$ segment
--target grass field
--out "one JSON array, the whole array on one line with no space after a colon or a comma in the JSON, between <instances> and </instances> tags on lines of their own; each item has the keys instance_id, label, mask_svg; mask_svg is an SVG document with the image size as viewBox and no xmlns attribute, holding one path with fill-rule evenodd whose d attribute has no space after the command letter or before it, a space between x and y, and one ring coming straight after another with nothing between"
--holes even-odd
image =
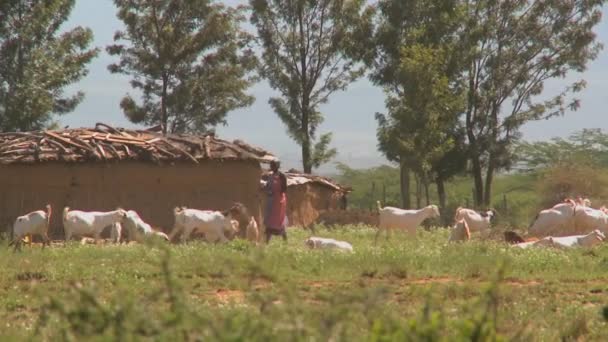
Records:
<instances>
[{"instance_id":1,"label":"grass field","mask_svg":"<svg viewBox=\"0 0 608 342\"><path fill-rule=\"evenodd\" d=\"M26 246L21 254L1 248L0 307L2 340L29 338L51 340L135 340L140 339L295 341L482 340L506 339L513 340L608 340L604 309L608 298L608 245L588 250L561 251L550 249L515 250L502 243L486 241L447 245L447 231L441 229L430 232L420 231L415 241L396 232L388 242L381 238L377 246L372 244L375 229L361 227L345 227L330 230L319 229L316 234L346 240L353 244L355 253L309 250L302 244L308 232L290 228L288 244L276 238L269 246L255 247L243 241L234 241L225 245L194 243L179 245L156 244L129 246L81 246L75 243L66 247L39 248Z\"/></svg>"}]
</instances>

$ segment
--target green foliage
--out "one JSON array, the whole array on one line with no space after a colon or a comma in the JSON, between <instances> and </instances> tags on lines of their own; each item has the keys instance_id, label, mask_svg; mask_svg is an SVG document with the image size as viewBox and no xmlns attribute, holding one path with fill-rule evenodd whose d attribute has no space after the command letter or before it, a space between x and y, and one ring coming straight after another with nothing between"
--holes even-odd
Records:
<instances>
[{"instance_id":1,"label":"green foliage","mask_svg":"<svg viewBox=\"0 0 608 342\"><path fill-rule=\"evenodd\" d=\"M554 1L522 1L518 0L502 1L483 0L479 1L464 1L462 6L466 18L461 29L458 51L462 52L462 63L468 97L465 118L468 139L471 151L472 171L474 177L478 203L488 204L491 196L492 177L497 170L510 167L513 160L511 145L520 138L519 128L528 121L550 118L578 108L579 101L569 96L584 88L584 81L575 82L559 93L543 100L537 98L543 93L545 80L564 77L569 71L582 72L588 62L596 58L601 46L595 39L593 28L600 22L603 0L588 0L572 2ZM482 173L485 169L486 182L482 184Z\"/></svg>"},{"instance_id":2,"label":"green foliage","mask_svg":"<svg viewBox=\"0 0 608 342\"><path fill-rule=\"evenodd\" d=\"M515 151L519 162L524 169L539 169L557 165L574 164L579 164L581 163L595 165L599 167L604 167L608 166L608 135L602 132L601 129L585 129L573 134L568 139L560 138L553 138L549 141L535 142L534 143L524 142L517 144Z\"/></svg>"},{"instance_id":3,"label":"green foliage","mask_svg":"<svg viewBox=\"0 0 608 342\"><path fill-rule=\"evenodd\" d=\"M363 74L363 69L357 67L353 61L346 58L344 51L349 48L353 36L354 28L358 21L368 17L360 12L366 1L324 0L313 1L307 0L286 1L278 0L249 0L253 11L251 22L256 26L259 39L263 49L260 73L281 96L269 99L269 103L287 128L289 136L302 146L303 171L309 174L312 169L329 160L336 154L335 149L329 149L331 135L323 134L314 145L318 127L324 118L318 107L328 101L331 94L345 88Z\"/></svg>"},{"instance_id":4,"label":"green foliage","mask_svg":"<svg viewBox=\"0 0 608 342\"><path fill-rule=\"evenodd\" d=\"M360 49L370 51L366 54L354 54L364 60L372 70L371 80L385 89L388 114L377 113L379 149L392 161L399 162L401 168L411 170L426 184L432 180L438 180L443 206L445 201L443 182L464 169L463 139L454 139L465 136L457 117L463 112L464 98L456 62L459 54L454 51L455 29L460 19L455 1L405 1L385 0L378 3L378 22L369 39L360 40ZM408 206L409 179L404 177L402 188L404 205Z\"/></svg>"},{"instance_id":5,"label":"green foliage","mask_svg":"<svg viewBox=\"0 0 608 342\"><path fill-rule=\"evenodd\" d=\"M255 99L245 93L254 80L249 74L256 65L256 59L249 45L252 37L239 27L244 19L242 8L229 8L209 0L164 0L151 2L144 0L114 0L118 10L118 17L125 24L125 31L117 31L113 40L120 43L106 47L108 53L120 57L120 62L107 67L111 72L131 75L131 87L142 92L143 104L139 104L128 94L121 102L121 107L130 121L149 125L163 124L163 132L199 132L224 123L228 111L251 105Z\"/></svg>"},{"instance_id":6,"label":"green foliage","mask_svg":"<svg viewBox=\"0 0 608 342\"><path fill-rule=\"evenodd\" d=\"M0 131L26 131L46 128L54 124L54 116L70 112L85 98L82 91L70 96L64 93L65 88L83 78L87 73L86 65L98 54L98 49L88 49L94 37L89 28L77 27L59 34L60 27L68 19L76 0L0 0Z\"/></svg>"}]
</instances>

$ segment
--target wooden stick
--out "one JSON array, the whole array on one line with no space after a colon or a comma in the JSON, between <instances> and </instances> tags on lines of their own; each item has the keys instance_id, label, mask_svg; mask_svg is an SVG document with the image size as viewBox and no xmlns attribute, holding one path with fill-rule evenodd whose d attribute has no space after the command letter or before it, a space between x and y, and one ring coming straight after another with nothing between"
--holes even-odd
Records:
<instances>
[{"instance_id":1,"label":"wooden stick","mask_svg":"<svg viewBox=\"0 0 608 342\"><path fill-rule=\"evenodd\" d=\"M62 152L66 154L70 153L69 150L59 143L51 139L47 139L47 141L49 144L59 148Z\"/></svg>"},{"instance_id":2,"label":"wooden stick","mask_svg":"<svg viewBox=\"0 0 608 342\"><path fill-rule=\"evenodd\" d=\"M52 132L50 131L44 131L44 134L48 135L48 136L58 140L69 145L85 150L90 152L94 152L91 148L77 144Z\"/></svg>"},{"instance_id":3,"label":"wooden stick","mask_svg":"<svg viewBox=\"0 0 608 342\"><path fill-rule=\"evenodd\" d=\"M175 144L173 144L168 141L167 141L172 147L182 153L190 159L197 164L198 164L198 160L191 155L191 154L184 150L180 147Z\"/></svg>"},{"instance_id":4,"label":"wooden stick","mask_svg":"<svg viewBox=\"0 0 608 342\"><path fill-rule=\"evenodd\" d=\"M107 158L104 150L103 149L102 145L100 144L98 144L96 145L101 155L104 160L107 160Z\"/></svg>"}]
</instances>

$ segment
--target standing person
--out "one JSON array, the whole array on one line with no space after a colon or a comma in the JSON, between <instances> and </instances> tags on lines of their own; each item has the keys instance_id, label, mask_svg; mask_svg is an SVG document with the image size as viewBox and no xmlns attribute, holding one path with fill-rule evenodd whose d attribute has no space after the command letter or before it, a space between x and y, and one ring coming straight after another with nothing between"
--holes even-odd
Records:
<instances>
[{"instance_id":1,"label":"standing person","mask_svg":"<svg viewBox=\"0 0 608 342\"><path fill-rule=\"evenodd\" d=\"M270 162L270 168L272 172L268 177L264 189L268 195L267 204L265 210L264 220L265 228L266 243L268 243L272 235L281 235L284 241L287 241L286 228L286 219L287 197L286 198L287 182L286 177L283 173L279 171L280 163L277 159Z\"/></svg>"}]
</instances>

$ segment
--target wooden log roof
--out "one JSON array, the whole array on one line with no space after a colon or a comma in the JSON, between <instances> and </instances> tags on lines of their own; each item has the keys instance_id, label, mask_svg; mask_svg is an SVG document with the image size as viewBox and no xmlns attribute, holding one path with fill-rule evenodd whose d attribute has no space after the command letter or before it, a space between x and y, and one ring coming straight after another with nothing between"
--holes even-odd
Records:
<instances>
[{"instance_id":1,"label":"wooden log roof","mask_svg":"<svg viewBox=\"0 0 608 342\"><path fill-rule=\"evenodd\" d=\"M87 162L111 162L131 160L158 163L182 161L194 163L198 163L203 160L254 160L260 162L268 162L277 158L267 151L247 144L240 140L230 142L218 138L213 134L202 135L176 134L161 135L161 133L149 130L131 130L113 127L99 122L94 128L88 128L0 133L0 165L52 162L80 163Z\"/></svg>"}]
</instances>

